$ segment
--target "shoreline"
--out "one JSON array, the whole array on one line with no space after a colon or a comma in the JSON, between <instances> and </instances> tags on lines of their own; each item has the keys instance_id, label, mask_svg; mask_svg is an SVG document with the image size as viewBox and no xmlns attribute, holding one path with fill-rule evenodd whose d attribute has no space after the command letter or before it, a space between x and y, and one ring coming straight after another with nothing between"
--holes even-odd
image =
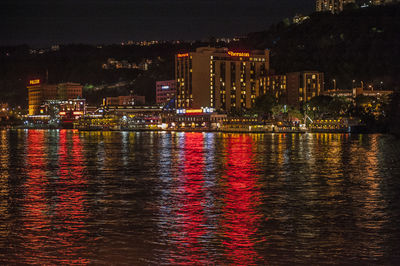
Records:
<instances>
[{"instance_id":1,"label":"shoreline","mask_svg":"<svg viewBox=\"0 0 400 266\"><path fill-rule=\"evenodd\" d=\"M73 130L83 132L146 132L189 132L212 133L228 133L251 134L270 134L274 133L279 134L287 134L291 133L295 134L316 133L339 134L389 134L395 136L397 135L389 132L379 132L359 131L355 132L341 131L331 131L299 130L286 130L278 131L256 130L252 131L246 130L223 130L201 129L139 129L114 129L110 128L104 129L87 129L65 128L52 128L40 127L36 128L30 127L0 127L0 130Z\"/></svg>"}]
</instances>

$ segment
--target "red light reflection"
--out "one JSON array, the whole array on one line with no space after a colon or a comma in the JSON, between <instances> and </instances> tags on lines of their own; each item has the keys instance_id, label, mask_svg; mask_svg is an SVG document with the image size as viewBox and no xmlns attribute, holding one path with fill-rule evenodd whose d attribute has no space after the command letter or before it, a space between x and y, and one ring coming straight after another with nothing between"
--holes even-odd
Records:
<instances>
[{"instance_id":1,"label":"red light reflection","mask_svg":"<svg viewBox=\"0 0 400 266\"><path fill-rule=\"evenodd\" d=\"M45 165L44 152L44 131L38 130L30 130L28 133L27 144L27 168L30 169L27 173L27 178L25 184L26 189L23 209L24 211L24 223L23 221L24 239L23 243L24 249L24 254L21 254L21 258L24 258L28 264L41 264L44 259L49 257L49 253L45 250L47 237L50 232L50 221L47 214L48 208L48 204L46 200L45 190L46 182L45 173L43 170Z\"/></svg>"},{"instance_id":2,"label":"red light reflection","mask_svg":"<svg viewBox=\"0 0 400 266\"><path fill-rule=\"evenodd\" d=\"M87 214L85 210L85 199L84 188L86 181L83 175L83 161L82 148L79 135L72 133L72 139L69 143L67 137L68 131L61 129L59 139L59 163L60 167L59 176L58 203L55 211L55 215L58 222L56 230L58 232L57 239L60 246L59 252L61 256L58 261L68 264L86 264L90 262L82 256L87 247L82 243L86 243L85 237L88 233L85 228L85 221L87 218Z\"/></svg>"},{"instance_id":3,"label":"red light reflection","mask_svg":"<svg viewBox=\"0 0 400 266\"><path fill-rule=\"evenodd\" d=\"M41 265L56 264L81 265L90 262L81 256L87 253L84 239L87 234L85 227L85 221L87 217L84 206L84 195L82 187L86 182L83 176L83 158L79 136L74 134L71 141L67 142L67 131L60 131L59 142L59 177L55 176L51 173L45 172L48 153L46 146L46 141L45 131L35 130L28 133L27 150L27 168L30 169L27 173L26 187L24 203L24 221L23 228L24 232L23 251L20 257L25 259L25 263ZM56 191L56 198L48 198L47 194ZM50 174L54 179L50 180Z\"/></svg>"},{"instance_id":4,"label":"red light reflection","mask_svg":"<svg viewBox=\"0 0 400 266\"><path fill-rule=\"evenodd\" d=\"M223 220L221 225L224 237L223 243L228 261L237 265L248 265L260 263L261 258L255 248L256 243L261 241L256 239L257 232L262 215L255 210L261 203L261 195L257 185L257 179L254 173L253 146L253 142L250 136L246 135L228 137L226 151L227 151L226 172L224 178L226 181L226 188L223 199L224 204L223 211Z\"/></svg>"},{"instance_id":5,"label":"red light reflection","mask_svg":"<svg viewBox=\"0 0 400 266\"><path fill-rule=\"evenodd\" d=\"M204 178L203 174L204 164L203 143L204 141L202 133L185 133L183 167L180 177L178 192L178 201L181 205L176 214L177 224L176 234L171 236L176 244L177 250L175 254L171 254L170 262L174 265L180 264L183 265L191 264L200 265L207 263L207 255L203 248L201 239L206 233L205 223L206 219L204 212L204 206L205 202L204 195Z\"/></svg>"}]
</instances>

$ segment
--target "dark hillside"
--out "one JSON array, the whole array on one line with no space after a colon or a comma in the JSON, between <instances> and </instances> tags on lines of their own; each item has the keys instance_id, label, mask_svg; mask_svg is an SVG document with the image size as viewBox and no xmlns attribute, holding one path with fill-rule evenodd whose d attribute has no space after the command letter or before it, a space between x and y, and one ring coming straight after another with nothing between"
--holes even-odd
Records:
<instances>
[{"instance_id":1,"label":"dark hillside","mask_svg":"<svg viewBox=\"0 0 400 266\"><path fill-rule=\"evenodd\" d=\"M348 87L352 85L352 80L363 81L368 84L374 83L377 87L383 81L384 88L400 88L400 5L385 6L348 10L336 15L328 13L313 13L310 18L301 24L288 25L283 22L273 26L267 31L249 34L243 41L242 45L262 49L271 48L271 67L281 73L310 69L320 70L326 73L326 87L330 87L332 79L336 78L338 87Z\"/></svg>"}]
</instances>

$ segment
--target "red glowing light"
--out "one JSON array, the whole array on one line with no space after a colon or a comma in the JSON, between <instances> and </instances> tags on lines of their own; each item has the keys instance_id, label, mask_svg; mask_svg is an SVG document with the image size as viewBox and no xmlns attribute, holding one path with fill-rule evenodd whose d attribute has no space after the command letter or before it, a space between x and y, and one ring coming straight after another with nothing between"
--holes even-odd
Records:
<instances>
[{"instance_id":1,"label":"red glowing light","mask_svg":"<svg viewBox=\"0 0 400 266\"><path fill-rule=\"evenodd\" d=\"M68 264L89 264L88 260L76 255L86 247L81 246L81 241L88 233L85 227L85 222L87 218L87 214L85 210L85 194L82 188L86 185L86 180L83 175L83 163L84 159L82 153L82 149L79 135L67 130L61 130L59 136L59 162L60 168L58 181L60 188L58 191L58 203L55 211L55 215L60 222L56 224L56 231L59 232L56 237L58 243L62 246L59 250L63 263ZM71 136L68 133L72 134L70 141L67 139Z\"/></svg>"},{"instance_id":2,"label":"red glowing light","mask_svg":"<svg viewBox=\"0 0 400 266\"><path fill-rule=\"evenodd\" d=\"M58 152L53 156L58 159L59 170L55 179L45 170L48 163L47 159L49 155L48 136L44 131L29 130L27 144L27 178L24 186L26 187L23 208L23 228L24 232L23 251L19 256L21 260L25 259L24 264L51 265L65 264L70 265L84 265L89 263L88 259L82 257L86 248L84 239L88 234L85 223L87 216L85 209L85 196L82 188L87 183L83 175L83 158L79 135L73 134L71 141L67 141L69 131L61 130L60 135ZM49 197L49 184L54 190L54 197Z\"/></svg>"},{"instance_id":3,"label":"red glowing light","mask_svg":"<svg viewBox=\"0 0 400 266\"><path fill-rule=\"evenodd\" d=\"M177 56L178 58L187 57L189 56L189 53L183 53L181 54L177 54Z\"/></svg>"},{"instance_id":4,"label":"red glowing light","mask_svg":"<svg viewBox=\"0 0 400 266\"><path fill-rule=\"evenodd\" d=\"M222 226L226 238L223 244L225 247L228 261L236 265L248 265L259 264L261 257L255 249L255 244L261 241L256 239L258 228L262 217L256 210L261 203L261 196L260 192L257 188L257 179L254 173L254 156L251 136L233 136L228 139L227 148L226 175L225 173L226 185L226 189L224 197L224 202Z\"/></svg>"},{"instance_id":5,"label":"red glowing light","mask_svg":"<svg viewBox=\"0 0 400 266\"><path fill-rule=\"evenodd\" d=\"M170 263L174 265L185 265L189 264L194 265L204 265L208 263L207 254L202 247L202 238L208 233L205 224L207 220L204 211L205 200L204 177L203 175L204 161L203 133L185 133L183 167L179 180L179 189L182 193L179 193L178 200L181 204L179 209L176 214L179 233L175 234L171 236L177 244L178 249L177 254L172 254Z\"/></svg>"},{"instance_id":6,"label":"red glowing light","mask_svg":"<svg viewBox=\"0 0 400 266\"><path fill-rule=\"evenodd\" d=\"M25 233L25 238L24 243L28 248L24 249L24 254L21 254L21 258L24 258L26 264L42 264L41 258L45 257L49 255L45 250L46 245L42 240L42 236L49 234L50 220L47 214L47 204L45 192L46 192L46 181L44 167L45 169L44 131L28 130L27 146L27 163L29 170L27 173L27 178L25 184L26 189L23 207L24 212L23 226Z\"/></svg>"}]
</instances>

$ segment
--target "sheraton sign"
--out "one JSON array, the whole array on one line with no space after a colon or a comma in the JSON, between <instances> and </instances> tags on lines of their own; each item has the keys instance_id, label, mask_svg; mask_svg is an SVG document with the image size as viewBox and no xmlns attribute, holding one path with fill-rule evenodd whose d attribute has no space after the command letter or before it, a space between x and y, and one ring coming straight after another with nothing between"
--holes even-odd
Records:
<instances>
[{"instance_id":1,"label":"sheraton sign","mask_svg":"<svg viewBox=\"0 0 400 266\"><path fill-rule=\"evenodd\" d=\"M250 55L249 53L245 52L238 52L228 51L228 55L229 55L233 57L249 57Z\"/></svg>"}]
</instances>

